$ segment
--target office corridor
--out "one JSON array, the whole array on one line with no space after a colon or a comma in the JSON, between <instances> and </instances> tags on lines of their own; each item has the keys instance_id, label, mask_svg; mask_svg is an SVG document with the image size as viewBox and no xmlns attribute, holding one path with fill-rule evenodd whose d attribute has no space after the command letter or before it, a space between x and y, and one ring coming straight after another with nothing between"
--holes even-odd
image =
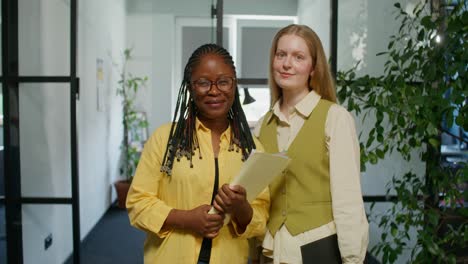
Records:
<instances>
[{"instance_id":1,"label":"office corridor","mask_svg":"<svg viewBox=\"0 0 468 264\"><path fill-rule=\"evenodd\" d=\"M109 209L88 235L82 243L81 254L81 263L88 264L138 264L143 263L143 246L145 233L130 226L128 217L126 211L113 205ZM69 264L73 263L71 256L65 263Z\"/></svg>"}]
</instances>

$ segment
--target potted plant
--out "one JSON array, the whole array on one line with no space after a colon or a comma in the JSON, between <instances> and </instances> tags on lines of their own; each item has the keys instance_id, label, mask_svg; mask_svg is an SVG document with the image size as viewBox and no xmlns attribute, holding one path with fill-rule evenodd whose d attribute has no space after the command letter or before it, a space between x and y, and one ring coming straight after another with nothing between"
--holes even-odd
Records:
<instances>
[{"instance_id":1,"label":"potted plant","mask_svg":"<svg viewBox=\"0 0 468 264\"><path fill-rule=\"evenodd\" d=\"M137 166L140 156L143 142L141 142L147 138L140 138L138 131L142 130L142 129L146 131L148 124L142 113L137 111L135 107L135 101L138 91L145 86L148 79L147 77L137 77L127 71L127 65L131 58L131 49L125 49L123 53L123 63L118 84L117 94L122 97L122 106L123 116L122 120L123 128L123 138L121 146L122 156L120 168L121 175L125 178L114 183L116 189L118 201L118 206L121 208L125 208L125 202L128 190Z\"/></svg>"},{"instance_id":2,"label":"potted plant","mask_svg":"<svg viewBox=\"0 0 468 264\"><path fill-rule=\"evenodd\" d=\"M467 261L468 223L467 195L466 188L468 177L466 146L467 142L466 132L454 133L449 129L456 125L460 131L468 131L467 75L468 43L468 14L465 0L438 6L434 2L442 3L446 1L432 1L432 6L426 2L420 3L410 15L396 2L397 19L401 24L399 31L390 38L387 51L377 54L379 56L387 56L383 76L373 77L367 75L358 77L357 68L337 73L338 95L341 102L346 102L348 109L362 115L375 118L374 126L361 144L361 164L364 171L366 163L375 164L393 151L397 151L406 160L410 160L413 150L419 151L419 159L426 164L425 176L421 177L415 174L414 168L408 167L404 175L395 175L388 186L387 194L397 194L389 211L379 215L374 215L371 205L371 216L382 230L381 241L370 251L382 257L383 263L394 263L404 251L410 252L410 263L453 263ZM445 160L441 151L441 137L452 138L461 145L458 163L450 163Z\"/></svg>"}]
</instances>

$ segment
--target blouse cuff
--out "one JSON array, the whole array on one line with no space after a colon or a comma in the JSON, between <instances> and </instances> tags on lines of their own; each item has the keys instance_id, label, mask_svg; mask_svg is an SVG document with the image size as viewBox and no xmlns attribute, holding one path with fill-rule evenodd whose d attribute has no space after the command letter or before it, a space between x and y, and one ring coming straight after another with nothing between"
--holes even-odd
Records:
<instances>
[{"instance_id":1,"label":"blouse cuff","mask_svg":"<svg viewBox=\"0 0 468 264\"><path fill-rule=\"evenodd\" d=\"M141 214L138 220L138 223L135 223L140 229L147 230L157 235L158 237L163 238L167 236L170 233L171 229L162 229L163 226L170 212L173 208L164 204L161 200L151 207L147 209L152 211L148 214Z\"/></svg>"},{"instance_id":2,"label":"blouse cuff","mask_svg":"<svg viewBox=\"0 0 468 264\"><path fill-rule=\"evenodd\" d=\"M155 218L156 225L155 226L155 230L159 230L155 233L161 238L162 238L166 237L169 234L171 230L169 229L165 229L163 230L162 228L170 212L173 208L170 207L164 204L158 209L158 213L156 213Z\"/></svg>"}]
</instances>

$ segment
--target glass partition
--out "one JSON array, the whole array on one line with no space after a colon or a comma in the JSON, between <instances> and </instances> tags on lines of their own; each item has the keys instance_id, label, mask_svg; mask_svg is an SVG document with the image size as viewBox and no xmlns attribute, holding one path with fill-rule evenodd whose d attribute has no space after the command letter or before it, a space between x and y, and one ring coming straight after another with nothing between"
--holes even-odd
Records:
<instances>
[{"instance_id":1,"label":"glass partition","mask_svg":"<svg viewBox=\"0 0 468 264\"><path fill-rule=\"evenodd\" d=\"M377 53L386 51L389 38L399 28L399 23L395 18L395 12L394 1L378 0L351 0L347 1L338 1L338 38L337 65L338 71L345 71L353 67L357 64L358 73L363 75L368 74L372 76L377 76L383 74L384 66L385 56L376 56ZM403 6L406 4L410 8L415 6L409 0L401 1Z\"/></svg>"},{"instance_id":2,"label":"glass partition","mask_svg":"<svg viewBox=\"0 0 468 264\"><path fill-rule=\"evenodd\" d=\"M22 223L23 233L28 238L23 240L23 247L24 263L64 263L61 261L67 259L73 251L72 238L72 211L69 205L45 205L35 204L31 205L27 204L22 206Z\"/></svg>"},{"instance_id":3,"label":"glass partition","mask_svg":"<svg viewBox=\"0 0 468 264\"><path fill-rule=\"evenodd\" d=\"M70 148L71 144L70 139L70 116L69 112L70 106L68 84L54 84L29 83L25 84L20 84L19 91L20 128L21 182L22 197L71 197L71 175Z\"/></svg>"},{"instance_id":4,"label":"glass partition","mask_svg":"<svg viewBox=\"0 0 468 264\"><path fill-rule=\"evenodd\" d=\"M70 67L70 1L40 1L18 0L18 28L19 44L18 48L19 62L19 74L25 76L62 76L69 75Z\"/></svg>"}]
</instances>

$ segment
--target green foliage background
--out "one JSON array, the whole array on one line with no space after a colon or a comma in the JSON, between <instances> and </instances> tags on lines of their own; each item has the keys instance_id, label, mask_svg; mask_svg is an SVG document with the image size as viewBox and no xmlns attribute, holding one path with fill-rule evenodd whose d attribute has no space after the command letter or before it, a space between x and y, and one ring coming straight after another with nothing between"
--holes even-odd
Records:
<instances>
[{"instance_id":1,"label":"green foliage background","mask_svg":"<svg viewBox=\"0 0 468 264\"><path fill-rule=\"evenodd\" d=\"M461 260L459 251L467 248L468 234L468 211L463 201L468 201L466 186L468 181L466 159L458 164L458 169L443 165L440 148L441 134L444 132L467 145L467 140L444 130L443 121L450 127L455 124L468 131L467 111L468 105L467 73L468 65L468 14L465 1L449 2L448 6L444 6L436 12L430 12L430 5L427 1L416 6L413 14L407 14L399 3L395 4L397 20L402 22L398 32L391 36L386 51L376 55L386 57L384 75L376 77L366 76L358 77L356 68L337 73L338 96L341 102L346 102L348 109L366 118L371 117L376 120L365 142L360 142L362 170L366 169L366 164L376 164L396 150L406 160L410 160L414 148L421 151L419 159L427 165L424 179L418 176L409 167L404 175L395 175L389 185L387 194L396 193L397 199L386 213L376 216L378 226L383 230L381 241L372 249L372 253L382 256L383 263L394 263L405 249L411 252L410 263L454 263ZM416 231L416 247L409 234L412 230Z\"/></svg>"}]
</instances>

